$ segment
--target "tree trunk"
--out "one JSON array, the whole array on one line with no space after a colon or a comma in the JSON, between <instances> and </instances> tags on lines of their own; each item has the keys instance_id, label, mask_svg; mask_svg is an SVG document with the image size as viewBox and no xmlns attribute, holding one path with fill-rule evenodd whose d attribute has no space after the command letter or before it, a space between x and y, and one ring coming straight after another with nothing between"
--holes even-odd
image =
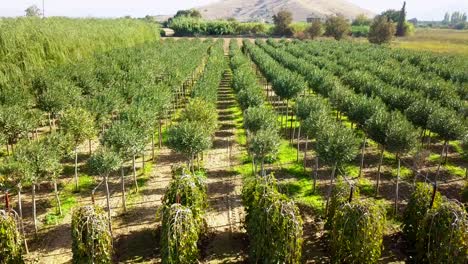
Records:
<instances>
[{"instance_id":1,"label":"tree trunk","mask_svg":"<svg viewBox=\"0 0 468 264\"><path fill-rule=\"evenodd\" d=\"M143 149L142 156L142 163L143 175L145 171L145 152Z\"/></svg>"},{"instance_id":2,"label":"tree trunk","mask_svg":"<svg viewBox=\"0 0 468 264\"><path fill-rule=\"evenodd\" d=\"M122 203L124 211L125 212L127 212L126 203L126 197L125 188L124 169L122 164L121 169L121 183L122 199Z\"/></svg>"},{"instance_id":3,"label":"tree trunk","mask_svg":"<svg viewBox=\"0 0 468 264\"><path fill-rule=\"evenodd\" d=\"M335 163L332 168L332 170L330 178L330 185L328 189L327 195L326 208L326 214L324 215L328 215L328 210L330 199L334 184L334 178L337 165L336 163Z\"/></svg>"},{"instance_id":4,"label":"tree trunk","mask_svg":"<svg viewBox=\"0 0 468 264\"><path fill-rule=\"evenodd\" d=\"M295 112L291 111L291 114L290 119L291 117L290 124L290 141L292 145L293 141L293 140L295 132L295 125L293 129L293 125L295 122L294 117L294 113Z\"/></svg>"},{"instance_id":5,"label":"tree trunk","mask_svg":"<svg viewBox=\"0 0 468 264\"><path fill-rule=\"evenodd\" d=\"M55 178L54 181L54 190L57 203L59 211L59 215L62 216L63 213L62 212L61 204L58 192L57 184L57 180Z\"/></svg>"},{"instance_id":6,"label":"tree trunk","mask_svg":"<svg viewBox=\"0 0 468 264\"><path fill-rule=\"evenodd\" d=\"M284 129L285 137L287 137L288 124L289 108L289 99L287 99L286 102L285 117L285 125Z\"/></svg>"},{"instance_id":7,"label":"tree trunk","mask_svg":"<svg viewBox=\"0 0 468 264\"><path fill-rule=\"evenodd\" d=\"M313 193L315 193L316 189L316 184L318 176L319 159L317 155L315 158L314 178L313 183Z\"/></svg>"},{"instance_id":8,"label":"tree trunk","mask_svg":"<svg viewBox=\"0 0 468 264\"><path fill-rule=\"evenodd\" d=\"M108 176L106 176L104 177L106 192L106 198L108 214L109 224L109 228L111 235L111 237L113 237L112 224L111 210L110 203L110 195L108 183Z\"/></svg>"},{"instance_id":9,"label":"tree trunk","mask_svg":"<svg viewBox=\"0 0 468 264\"><path fill-rule=\"evenodd\" d=\"M264 163L264 159L262 159L261 164L261 173L264 178L266 174L265 175Z\"/></svg>"},{"instance_id":10,"label":"tree trunk","mask_svg":"<svg viewBox=\"0 0 468 264\"><path fill-rule=\"evenodd\" d=\"M33 219L35 232L36 236L38 232L37 222L36 207L36 198L35 196L36 186L33 182L32 187L32 198L33 206Z\"/></svg>"},{"instance_id":11,"label":"tree trunk","mask_svg":"<svg viewBox=\"0 0 468 264\"><path fill-rule=\"evenodd\" d=\"M380 181L381 167L383 160L384 152L385 148L382 146L380 147L382 148L381 151L380 160L379 162L377 175L376 190L375 196L377 197L379 194Z\"/></svg>"},{"instance_id":12,"label":"tree trunk","mask_svg":"<svg viewBox=\"0 0 468 264\"><path fill-rule=\"evenodd\" d=\"M440 173L441 166L444 158L444 154L446 143L447 142L445 142L441 152L440 158L438 166L436 173L435 180L434 179L435 184L437 184Z\"/></svg>"},{"instance_id":13,"label":"tree trunk","mask_svg":"<svg viewBox=\"0 0 468 264\"><path fill-rule=\"evenodd\" d=\"M297 155L296 160L298 163L299 159L300 145L301 127L300 125L298 129L297 144Z\"/></svg>"},{"instance_id":14,"label":"tree trunk","mask_svg":"<svg viewBox=\"0 0 468 264\"><path fill-rule=\"evenodd\" d=\"M152 139L151 143L152 149L152 161L155 162L155 142L154 138L155 140L154 131L152 134Z\"/></svg>"},{"instance_id":15,"label":"tree trunk","mask_svg":"<svg viewBox=\"0 0 468 264\"><path fill-rule=\"evenodd\" d=\"M49 127L51 133L53 131L52 122L51 114L49 111L48 115Z\"/></svg>"},{"instance_id":16,"label":"tree trunk","mask_svg":"<svg viewBox=\"0 0 468 264\"><path fill-rule=\"evenodd\" d=\"M136 190L137 193L139 190L137 179L136 167L135 156L136 155L133 155L132 160L133 174L134 182Z\"/></svg>"},{"instance_id":17,"label":"tree trunk","mask_svg":"<svg viewBox=\"0 0 468 264\"><path fill-rule=\"evenodd\" d=\"M9 156L10 155L9 144L7 141L6 148L7 152L7 156Z\"/></svg>"},{"instance_id":18,"label":"tree trunk","mask_svg":"<svg viewBox=\"0 0 468 264\"><path fill-rule=\"evenodd\" d=\"M75 178L75 191L79 191L78 173L78 156L77 147L76 145L74 150L75 154L75 176L74 174Z\"/></svg>"},{"instance_id":19,"label":"tree trunk","mask_svg":"<svg viewBox=\"0 0 468 264\"><path fill-rule=\"evenodd\" d=\"M366 144L367 139L365 135L364 137L363 144L361 152L361 157L360 168L358 177L361 177L362 176L362 172L364 164L364 160Z\"/></svg>"},{"instance_id":20,"label":"tree trunk","mask_svg":"<svg viewBox=\"0 0 468 264\"><path fill-rule=\"evenodd\" d=\"M307 159L308 143L308 134L306 137L304 152L304 158L303 163L304 173L306 170L307 163Z\"/></svg>"},{"instance_id":21,"label":"tree trunk","mask_svg":"<svg viewBox=\"0 0 468 264\"><path fill-rule=\"evenodd\" d=\"M162 148L162 121L160 117L159 120L158 132L159 144L159 148Z\"/></svg>"},{"instance_id":22,"label":"tree trunk","mask_svg":"<svg viewBox=\"0 0 468 264\"><path fill-rule=\"evenodd\" d=\"M396 183L396 192L394 208L394 213L396 217L398 210L399 188L399 184L400 174L400 168L401 160L399 156L399 154L397 154L398 160L397 176Z\"/></svg>"},{"instance_id":23,"label":"tree trunk","mask_svg":"<svg viewBox=\"0 0 468 264\"><path fill-rule=\"evenodd\" d=\"M446 164L448 160L448 153L449 149L448 145L448 141L446 140L444 144L445 153L445 157L444 164Z\"/></svg>"}]
</instances>

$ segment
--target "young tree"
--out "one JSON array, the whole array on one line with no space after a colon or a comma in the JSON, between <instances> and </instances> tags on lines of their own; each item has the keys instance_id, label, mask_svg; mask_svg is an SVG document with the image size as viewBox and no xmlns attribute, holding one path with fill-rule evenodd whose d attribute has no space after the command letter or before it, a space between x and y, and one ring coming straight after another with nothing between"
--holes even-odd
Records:
<instances>
[{"instance_id":1,"label":"young tree","mask_svg":"<svg viewBox=\"0 0 468 264\"><path fill-rule=\"evenodd\" d=\"M110 195L108 183L108 179L110 174L115 171L121 166L122 162L118 154L108 149L104 148L100 148L88 161L88 166L93 173L97 174L103 178L105 184L106 192L107 209L108 213L109 224L109 228L112 235L112 228L110 200Z\"/></svg>"},{"instance_id":2,"label":"young tree","mask_svg":"<svg viewBox=\"0 0 468 264\"><path fill-rule=\"evenodd\" d=\"M327 19L325 23L325 35L328 36L335 38L336 40L340 40L350 33L351 27L347 20L344 16L340 15L337 16L334 16Z\"/></svg>"},{"instance_id":3,"label":"young tree","mask_svg":"<svg viewBox=\"0 0 468 264\"><path fill-rule=\"evenodd\" d=\"M289 27L293 19L293 15L290 11L282 10L273 16L273 21L275 25L275 34L283 36L289 36L292 34L292 30Z\"/></svg>"},{"instance_id":4,"label":"young tree","mask_svg":"<svg viewBox=\"0 0 468 264\"><path fill-rule=\"evenodd\" d=\"M185 120L191 122L198 122L204 124L203 128L206 129L207 133L211 135L217 130L218 126L218 115L215 106L199 98L195 98L190 100L190 102L186 105L185 109L181 113L180 120Z\"/></svg>"},{"instance_id":5,"label":"young tree","mask_svg":"<svg viewBox=\"0 0 468 264\"><path fill-rule=\"evenodd\" d=\"M23 249L21 236L17 229L17 224L14 216L8 212L0 209L0 249L0 260L4 263L19 264L23 264L24 262L22 254L23 254Z\"/></svg>"},{"instance_id":6,"label":"young tree","mask_svg":"<svg viewBox=\"0 0 468 264\"><path fill-rule=\"evenodd\" d=\"M64 112L62 117L60 121L61 128L63 129L64 133L70 135L74 145L75 163L75 190L78 191L79 189L78 176L78 146L86 140L92 138L95 134L94 118L92 116L89 112L81 108L70 108Z\"/></svg>"},{"instance_id":7,"label":"young tree","mask_svg":"<svg viewBox=\"0 0 468 264\"><path fill-rule=\"evenodd\" d=\"M276 129L277 118L275 114L271 108L264 106L257 107L251 107L244 111L244 117L243 119L244 123L244 127L249 133L254 134L263 129L266 130Z\"/></svg>"},{"instance_id":8,"label":"young tree","mask_svg":"<svg viewBox=\"0 0 468 264\"><path fill-rule=\"evenodd\" d=\"M398 22L396 30L396 36L404 36L407 34L406 29L405 22L406 24L406 1L405 1L401 10L398 18Z\"/></svg>"},{"instance_id":9,"label":"young tree","mask_svg":"<svg viewBox=\"0 0 468 264\"><path fill-rule=\"evenodd\" d=\"M319 21L314 21L307 29L306 34L307 32L307 37L313 39L322 35L323 31L322 27L322 23Z\"/></svg>"},{"instance_id":10,"label":"young tree","mask_svg":"<svg viewBox=\"0 0 468 264\"><path fill-rule=\"evenodd\" d=\"M8 106L0 106L0 133L5 137L7 146L7 155L10 151L9 147L10 145L12 153L14 150L14 146L20 138L27 138L28 132L33 131L38 127L41 119L41 115L40 111L30 110L25 110L21 105Z\"/></svg>"},{"instance_id":11,"label":"young tree","mask_svg":"<svg viewBox=\"0 0 468 264\"><path fill-rule=\"evenodd\" d=\"M168 147L173 150L180 153L185 155L187 159L187 164L190 169L191 167L192 173L194 170L194 166L193 162L196 156L211 147L212 143L211 139L211 135L203 128L204 124L197 122L192 122L185 120L174 126L168 129L168 136L169 134L168 143Z\"/></svg>"},{"instance_id":12,"label":"young tree","mask_svg":"<svg viewBox=\"0 0 468 264\"><path fill-rule=\"evenodd\" d=\"M357 155L359 147L359 140L351 129L342 126L338 123L333 123L328 127L322 127L317 137L316 150L318 154L324 162L333 167L330 177L330 184L327 196L327 211L331 194L334 184L336 169L342 166L347 162L351 161Z\"/></svg>"},{"instance_id":13,"label":"young tree","mask_svg":"<svg viewBox=\"0 0 468 264\"><path fill-rule=\"evenodd\" d=\"M276 130L272 129L263 129L258 131L251 139L249 145L249 150L253 155L254 160L259 161L261 168L261 175L265 176L264 164L265 158L269 156L273 156L277 153L280 142L280 138ZM256 167L255 172L256 174Z\"/></svg>"},{"instance_id":14,"label":"young tree","mask_svg":"<svg viewBox=\"0 0 468 264\"><path fill-rule=\"evenodd\" d=\"M389 117L386 129L386 148L391 152L395 153L398 161L398 166L397 171L395 203L394 205L395 215L398 211L399 187L401 155L405 154L414 148L416 144L418 136L417 131L409 121L399 112L392 112Z\"/></svg>"},{"instance_id":15,"label":"young tree","mask_svg":"<svg viewBox=\"0 0 468 264\"><path fill-rule=\"evenodd\" d=\"M369 42L377 44L390 43L394 36L396 31L394 25L387 17L383 16L379 16L374 19L374 20L370 27L368 39L369 39Z\"/></svg>"}]
</instances>

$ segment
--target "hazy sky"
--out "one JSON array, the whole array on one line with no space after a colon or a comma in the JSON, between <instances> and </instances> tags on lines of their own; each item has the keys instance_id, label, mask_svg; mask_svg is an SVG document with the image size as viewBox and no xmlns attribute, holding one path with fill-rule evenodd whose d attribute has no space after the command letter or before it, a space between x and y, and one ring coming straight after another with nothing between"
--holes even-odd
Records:
<instances>
[{"instance_id":1,"label":"hazy sky","mask_svg":"<svg viewBox=\"0 0 468 264\"><path fill-rule=\"evenodd\" d=\"M84 17L88 16L105 17L115 17L129 15L136 17L141 17L147 15L172 14L181 9L186 9L218 1L216 0L133 0L129 1L117 0L45 0L45 12L47 16L67 16ZM459 11L468 12L468 0L408 0L407 4L408 18L416 17L421 20L441 20L445 12ZM26 8L34 4L42 8L42 0L0 0L0 16L22 16ZM390 8L397 9L401 8L402 1L394 0L347 0L376 13Z\"/></svg>"}]
</instances>

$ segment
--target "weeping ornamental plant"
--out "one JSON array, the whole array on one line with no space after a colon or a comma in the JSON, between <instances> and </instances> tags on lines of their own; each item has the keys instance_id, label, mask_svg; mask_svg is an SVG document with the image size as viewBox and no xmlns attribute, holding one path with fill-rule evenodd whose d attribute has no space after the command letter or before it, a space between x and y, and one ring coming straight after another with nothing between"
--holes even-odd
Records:
<instances>
[{"instance_id":1,"label":"weeping ornamental plant","mask_svg":"<svg viewBox=\"0 0 468 264\"><path fill-rule=\"evenodd\" d=\"M278 192L276 182L273 175L263 177L258 177L252 178L244 184L242 192L242 200L247 212L246 219L246 227L250 241L249 257L252 263L300 263L301 258L303 238L302 219L300 215L299 210L293 201Z\"/></svg>"},{"instance_id":2,"label":"weeping ornamental plant","mask_svg":"<svg viewBox=\"0 0 468 264\"><path fill-rule=\"evenodd\" d=\"M385 209L373 201L358 201L350 203L346 203L337 209L333 219L333 225L330 237L331 263L361 263L366 264L377 263L381 255L384 230L386 218L385 217Z\"/></svg>"},{"instance_id":3,"label":"weeping ornamental plant","mask_svg":"<svg viewBox=\"0 0 468 264\"><path fill-rule=\"evenodd\" d=\"M0 210L0 259L1 263L16 264L23 264L24 262L22 255L23 251L23 248L21 236L17 228L17 223L13 215L3 210Z\"/></svg>"},{"instance_id":4,"label":"weeping ornamental plant","mask_svg":"<svg viewBox=\"0 0 468 264\"><path fill-rule=\"evenodd\" d=\"M73 213L71 226L72 230L72 242L73 264L91 263L103 263L101 264L111 263L112 259L112 237L109 228L109 220L103 210L98 207L88 206L77 208Z\"/></svg>"},{"instance_id":5,"label":"weeping ornamental plant","mask_svg":"<svg viewBox=\"0 0 468 264\"><path fill-rule=\"evenodd\" d=\"M416 247L417 253L417 260L421 263L448 263L466 263L468 256L468 216L466 210L463 205L456 201L444 200L441 205L428 211L428 212L421 222L421 228L418 230Z\"/></svg>"}]
</instances>

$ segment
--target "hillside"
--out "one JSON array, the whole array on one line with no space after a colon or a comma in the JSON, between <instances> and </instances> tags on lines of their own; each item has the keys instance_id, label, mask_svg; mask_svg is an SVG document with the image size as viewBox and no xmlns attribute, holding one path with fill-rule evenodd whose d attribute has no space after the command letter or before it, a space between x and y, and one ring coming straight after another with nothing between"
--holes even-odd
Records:
<instances>
[{"instance_id":1,"label":"hillside","mask_svg":"<svg viewBox=\"0 0 468 264\"><path fill-rule=\"evenodd\" d=\"M282 9L291 11L295 21L305 21L308 16L323 17L337 14L341 14L348 18L353 18L360 14L365 14L369 16L373 16L372 12L357 6L345 0L252 0L222 0L215 3L197 8L202 14L205 19L220 19L233 17L240 21L250 21L263 20L270 21L273 15Z\"/></svg>"}]
</instances>

